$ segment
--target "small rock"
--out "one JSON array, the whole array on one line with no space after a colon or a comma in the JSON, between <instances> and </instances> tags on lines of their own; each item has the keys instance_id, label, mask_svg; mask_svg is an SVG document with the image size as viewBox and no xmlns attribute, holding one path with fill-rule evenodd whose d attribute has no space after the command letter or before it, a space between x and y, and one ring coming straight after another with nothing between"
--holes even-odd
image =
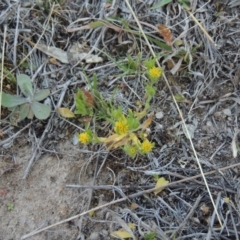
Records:
<instances>
[{"instance_id":1,"label":"small rock","mask_svg":"<svg viewBox=\"0 0 240 240\"><path fill-rule=\"evenodd\" d=\"M95 232L91 233L91 234L89 238L89 240L96 240L100 239L99 233L98 232Z\"/></svg>"},{"instance_id":2,"label":"small rock","mask_svg":"<svg viewBox=\"0 0 240 240\"><path fill-rule=\"evenodd\" d=\"M224 109L223 112L226 116L231 116L232 114L230 109Z\"/></svg>"},{"instance_id":3,"label":"small rock","mask_svg":"<svg viewBox=\"0 0 240 240\"><path fill-rule=\"evenodd\" d=\"M101 236L106 237L108 236L108 231L103 229L103 230L100 231Z\"/></svg>"},{"instance_id":4,"label":"small rock","mask_svg":"<svg viewBox=\"0 0 240 240\"><path fill-rule=\"evenodd\" d=\"M157 112L155 115L156 118L158 119L162 119L164 115L162 111L161 112Z\"/></svg>"}]
</instances>

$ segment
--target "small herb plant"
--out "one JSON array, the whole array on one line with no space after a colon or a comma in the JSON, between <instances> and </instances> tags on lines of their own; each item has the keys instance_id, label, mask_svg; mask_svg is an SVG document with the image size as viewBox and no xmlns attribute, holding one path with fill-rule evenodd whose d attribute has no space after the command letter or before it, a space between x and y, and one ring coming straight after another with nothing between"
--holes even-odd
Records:
<instances>
[{"instance_id":1,"label":"small herb plant","mask_svg":"<svg viewBox=\"0 0 240 240\"><path fill-rule=\"evenodd\" d=\"M21 91L25 97L23 97L16 95L7 94L3 92L1 93L0 91L0 97L2 97L1 101L0 102L2 106L7 107L12 111L11 115L16 117L17 115L17 122L24 120L27 116L30 120L31 119L35 116L40 120L45 119L49 117L51 111L50 106L40 103L38 102L43 100L47 97L48 97L50 93L50 89L43 89L36 93L34 93L30 77L24 74L21 74L17 76L17 83Z\"/></svg>"},{"instance_id":2,"label":"small herb plant","mask_svg":"<svg viewBox=\"0 0 240 240\"><path fill-rule=\"evenodd\" d=\"M153 150L154 144L148 140L148 132L146 131L152 121L152 114L146 118L150 106L150 102L156 91L154 85L158 80L162 73L162 69L155 66L155 59L152 58L144 62L146 69L146 75L148 76L149 82L145 85L146 103L144 109L140 111L136 111L128 110L127 114L124 114L122 107L114 107L111 103L104 100L97 90L97 80L95 75L93 78L93 83L89 92L84 89L79 89L77 94L75 96L76 109L75 114L79 114L85 116L93 117L97 120L103 120L111 125L110 136L106 137L98 137L92 130L89 122L86 124L85 131L79 134L79 140L82 144L97 143L102 143L106 145L109 151L110 150L121 148L125 153L131 157L134 157L138 154L146 154Z\"/></svg>"},{"instance_id":3,"label":"small herb plant","mask_svg":"<svg viewBox=\"0 0 240 240\"><path fill-rule=\"evenodd\" d=\"M14 209L14 204L12 203L8 203L7 206L8 211L13 211Z\"/></svg>"}]
</instances>

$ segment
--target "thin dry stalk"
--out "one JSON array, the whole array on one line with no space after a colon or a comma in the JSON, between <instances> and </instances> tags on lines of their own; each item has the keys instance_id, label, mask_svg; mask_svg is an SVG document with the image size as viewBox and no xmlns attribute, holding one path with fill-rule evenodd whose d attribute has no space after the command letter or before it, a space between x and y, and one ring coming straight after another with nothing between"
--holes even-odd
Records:
<instances>
[{"instance_id":1,"label":"thin dry stalk","mask_svg":"<svg viewBox=\"0 0 240 240\"><path fill-rule=\"evenodd\" d=\"M220 224L222 228L222 223L216 207L211 193L206 179L204 175L204 173L196 151L194 145L192 141L191 136L187 127L181 110L175 98L170 85L163 71L163 77L168 88L171 94L173 100L177 109L181 119L183 123L184 128L186 132L186 134L189 140L196 159L201 173L202 177L204 181L209 195L215 211L216 211L219 223L221 223ZM141 25L138 20L128 0L125 0L125 1L133 16L138 25L140 32L142 33L145 40L148 46L153 57L156 58L156 55L143 30ZM160 61L156 60L158 67L161 67L159 62Z\"/></svg>"},{"instance_id":2,"label":"thin dry stalk","mask_svg":"<svg viewBox=\"0 0 240 240\"><path fill-rule=\"evenodd\" d=\"M8 26L4 25L4 36L2 50L2 57L1 72L1 78L0 93L0 121L1 119L1 109L2 103L1 105L2 101L2 95L3 81L3 77L4 63L5 47L6 39L6 35L7 27Z\"/></svg>"},{"instance_id":3,"label":"thin dry stalk","mask_svg":"<svg viewBox=\"0 0 240 240\"><path fill-rule=\"evenodd\" d=\"M194 21L199 27L210 41L211 41L216 48L217 45L212 38L204 28L194 16L190 11L187 11L190 16L191 16Z\"/></svg>"}]
</instances>

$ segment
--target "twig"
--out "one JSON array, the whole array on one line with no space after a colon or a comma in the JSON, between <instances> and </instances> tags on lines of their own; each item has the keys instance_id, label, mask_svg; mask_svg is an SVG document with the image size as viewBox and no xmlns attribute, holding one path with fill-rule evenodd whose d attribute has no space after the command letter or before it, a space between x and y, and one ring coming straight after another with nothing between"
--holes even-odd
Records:
<instances>
[{"instance_id":1,"label":"twig","mask_svg":"<svg viewBox=\"0 0 240 240\"><path fill-rule=\"evenodd\" d=\"M75 219L85 215L93 211L95 212L96 211L105 207L111 206L111 205L122 202L128 199L129 198L133 198L141 196L144 194L153 192L160 189L168 187L184 182L190 181L194 179L198 178L202 176L203 175L199 174L194 176L180 180L175 182L169 183L165 185L160 187L154 188L136 193L133 194L129 196L121 198L91 209L82 213L76 215L69 218L56 223L49 226L33 232L23 236L22 238L21 236L21 240L27 239L27 238L35 235L39 233L49 229L53 227L57 226ZM240 165L240 163L238 163L231 166L229 166L219 169L219 170L223 171ZM205 177L207 174L208 176L219 171L214 170L206 173L205 172Z\"/></svg>"},{"instance_id":2,"label":"twig","mask_svg":"<svg viewBox=\"0 0 240 240\"><path fill-rule=\"evenodd\" d=\"M95 186L90 186L74 185L69 184L65 186L68 188L75 188L86 189L90 188L94 190L116 190L122 197L126 197L126 196L119 187L112 185Z\"/></svg>"}]
</instances>

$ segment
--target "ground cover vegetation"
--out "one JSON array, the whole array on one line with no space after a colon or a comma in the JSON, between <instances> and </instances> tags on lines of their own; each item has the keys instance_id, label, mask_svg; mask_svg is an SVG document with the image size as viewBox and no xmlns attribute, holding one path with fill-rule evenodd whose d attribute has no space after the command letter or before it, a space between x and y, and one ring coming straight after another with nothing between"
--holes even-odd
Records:
<instances>
[{"instance_id":1,"label":"ground cover vegetation","mask_svg":"<svg viewBox=\"0 0 240 240\"><path fill-rule=\"evenodd\" d=\"M0 239L42 239L46 233L49 239L201 239L240 239L239 166L239 89L240 71L239 65L240 21L240 3L236 1L205 1L175 0L145 1L92 1L88 0L46 1L2 1L0 5L1 88L0 93L1 116L0 139L1 162L0 167L0 202L3 206L0 214L7 217L0 225ZM27 191L26 185L19 184L14 188L13 179L22 179L22 184L38 186L40 180L33 173L38 170L42 173L42 199L34 198L36 190ZM36 213L33 221L28 220L31 206L22 209L21 204L32 198L35 203ZM52 161L53 172L49 170L43 160L48 155L58 160L56 164ZM28 158L23 161L15 159L23 155L24 147L28 150ZM40 208L45 198L49 199L48 211ZM64 184L58 192L54 192L51 183L55 184L55 189ZM39 225L48 218L47 224Z\"/></svg>"}]
</instances>

